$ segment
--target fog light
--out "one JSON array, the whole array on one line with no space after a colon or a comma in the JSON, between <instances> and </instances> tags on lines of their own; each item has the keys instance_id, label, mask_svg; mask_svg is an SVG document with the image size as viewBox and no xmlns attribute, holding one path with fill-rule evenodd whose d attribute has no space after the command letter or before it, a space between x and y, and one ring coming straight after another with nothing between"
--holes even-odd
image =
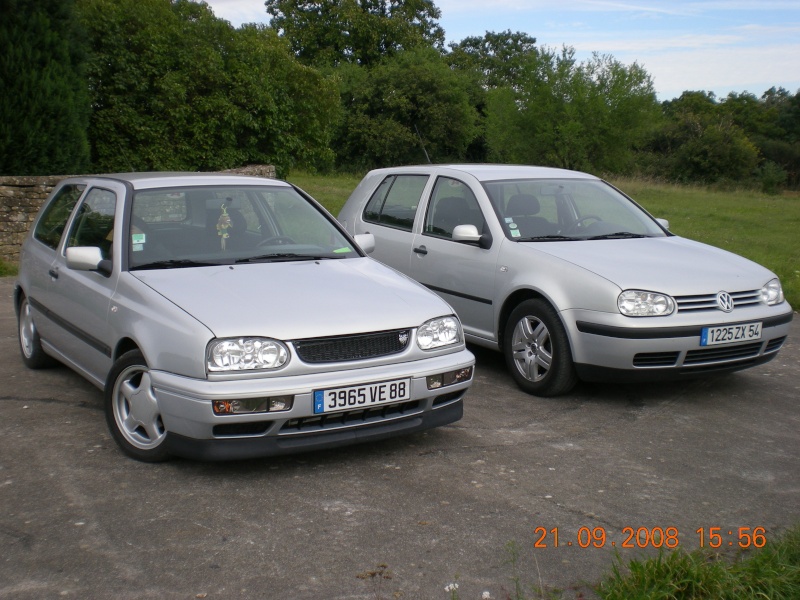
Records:
<instances>
[{"instance_id":1,"label":"fog light","mask_svg":"<svg viewBox=\"0 0 800 600\"><path fill-rule=\"evenodd\" d=\"M286 411L291 409L293 405L293 396L279 396L275 397L257 398L228 400L216 400L212 402L213 413L219 415L247 414Z\"/></svg>"},{"instance_id":2,"label":"fog light","mask_svg":"<svg viewBox=\"0 0 800 600\"><path fill-rule=\"evenodd\" d=\"M437 389L443 386L443 374L438 374L436 375L429 376L425 379L427 379L427 387L429 390L433 389Z\"/></svg>"},{"instance_id":3,"label":"fog light","mask_svg":"<svg viewBox=\"0 0 800 600\"><path fill-rule=\"evenodd\" d=\"M460 369L455 371L449 372L444 374L444 386L455 384L471 380L473 367L466 367L468 368Z\"/></svg>"},{"instance_id":4,"label":"fog light","mask_svg":"<svg viewBox=\"0 0 800 600\"><path fill-rule=\"evenodd\" d=\"M436 375L429 376L426 378L427 384L427 389L432 390L470 380L473 372L473 366L461 369Z\"/></svg>"}]
</instances>

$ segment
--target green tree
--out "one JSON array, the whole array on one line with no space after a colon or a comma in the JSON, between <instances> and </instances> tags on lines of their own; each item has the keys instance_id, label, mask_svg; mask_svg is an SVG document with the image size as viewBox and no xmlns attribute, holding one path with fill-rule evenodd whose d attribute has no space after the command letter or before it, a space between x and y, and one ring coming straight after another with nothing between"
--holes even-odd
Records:
<instances>
[{"instance_id":1,"label":"green tree","mask_svg":"<svg viewBox=\"0 0 800 600\"><path fill-rule=\"evenodd\" d=\"M477 134L477 114L469 99L469 79L451 69L439 52L432 48L418 48L393 55L372 68L355 65L346 65L339 69L344 116L334 143L340 166L350 169L363 169L388 165L426 162L428 156L434 163L462 159L469 145Z\"/></svg>"},{"instance_id":2,"label":"green tree","mask_svg":"<svg viewBox=\"0 0 800 600\"><path fill-rule=\"evenodd\" d=\"M421 46L443 47L444 32L437 23L441 13L431 0L265 0L267 11L272 17L270 24L286 38L297 57L306 64L321 66L335 66L345 63L372 65L395 53Z\"/></svg>"},{"instance_id":3,"label":"green tree","mask_svg":"<svg viewBox=\"0 0 800 600\"><path fill-rule=\"evenodd\" d=\"M637 64L626 66L609 56L596 54L588 61L579 64L574 58L574 49L566 47L560 53L547 49L528 53L514 85L501 86L489 92L487 114L487 136L492 160L517 163L540 164L565 168L606 172L624 172L633 169L634 152L660 114L650 76Z\"/></svg>"},{"instance_id":4,"label":"green tree","mask_svg":"<svg viewBox=\"0 0 800 600\"><path fill-rule=\"evenodd\" d=\"M507 30L499 33L487 31L483 37L468 37L457 43L450 43L449 63L455 68L473 72L478 75L478 82L483 89L490 89L505 85L513 87L521 76L525 59L535 52L536 39L523 32L513 32Z\"/></svg>"},{"instance_id":5,"label":"green tree","mask_svg":"<svg viewBox=\"0 0 800 600\"><path fill-rule=\"evenodd\" d=\"M713 183L724 180L739 181L751 179L759 163L759 151L740 126L735 123L732 114L745 114L745 110L724 112L712 93L690 91L683 93L679 98L664 103L664 113L667 120L663 127L655 133L648 146L650 151L657 157L652 167L662 175L678 181Z\"/></svg>"},{"instance_id":6,"label":"green tree","mask_svg":"<svg viewBox=\"0 0 800 600\"><path fill-rule=\"evenodd\" d=\"M95 170L217 170L254 162L272 162L282 173L292 165L331 161L328 143L335 116L336 96L335 84L297 62L277 35L266 27L248 26L236 30L226 21L214 17L207 5L183 0L77 0L93 51L89 72L92 94L91 140Z\"/></svg>"},{"instance_id":7,"label":"green tree","mask_svg":"<svg viewBox=\"0 0 800 600\"><path fill-rule=\"evenodd\" d=\"M84 74L85 51L72 0L0 0L0 82L2 89L0 96L0 174L27 175L82 173L88 168L89 148L87 133L89 112L87 83Z\"/></svg>"}]
</instances>

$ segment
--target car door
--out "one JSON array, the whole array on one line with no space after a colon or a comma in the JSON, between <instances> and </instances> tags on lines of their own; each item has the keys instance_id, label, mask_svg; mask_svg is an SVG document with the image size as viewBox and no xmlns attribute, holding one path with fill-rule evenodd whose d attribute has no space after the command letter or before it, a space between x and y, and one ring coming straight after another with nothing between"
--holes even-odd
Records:
<instances>
[{"instance_id":1,"label":"car door","mask_svg":"<svg viewBox=\"0 0 800 600\"><path fill-rule=\"evenodd\" d=\"M490 246L453 241L452 237L454 228L458 225L475 225L479 233L491 233L485 217L491 209L488 205L482 207L475 193L466 182L450 177L438 176L434 184L425 208L424 219L413 240L411 264L408 272L412 277L440 295L453 306L461 320L467 333L486 339L494 339L493 318L495 307L493 301L496 275L498 250L502 239L493 239Z\"/></svg>"},{"instance_id":2,"label":"car door","mask_svg":"<svg viewBox=\"0 0 800 600\"><path fill-rule=\"evenodd\" d=\"M89 187L75 209L67 232L63 237L60 251L55 253L48 271L49 284L36 291L37 303L47 315L48 328L41 327L41 335L68 363L102 385L111 363L111 352L107 332L107 320L111 297L115 289L119 271L119 260L112 260L112 274L71 269L67 266L66 252L69 247L88 246L99 247L104 259L113 259L113 253L121 250L121 244L114 244L114 229L120 200L117 191L103 187Z\"/></svg>"}]
</instances>

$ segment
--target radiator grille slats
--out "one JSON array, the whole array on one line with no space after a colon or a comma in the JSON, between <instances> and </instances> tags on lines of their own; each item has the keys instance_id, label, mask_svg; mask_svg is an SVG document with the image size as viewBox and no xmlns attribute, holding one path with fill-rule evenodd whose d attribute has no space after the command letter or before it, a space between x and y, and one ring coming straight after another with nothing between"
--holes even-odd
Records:
<instances>
[{"instance_id":1,"label":"radiator grille slats","mask_svg":"<svg viewBox=\"0 0 800 600\"><path fill-rule=\"evenodd\" d=\"M402 352L407 346L411 336L410 329L332 337L298 340L294 341L294 346L300 359L307 363L321 363L354 361L386 356Z\"/></svg>"}]
</instances>

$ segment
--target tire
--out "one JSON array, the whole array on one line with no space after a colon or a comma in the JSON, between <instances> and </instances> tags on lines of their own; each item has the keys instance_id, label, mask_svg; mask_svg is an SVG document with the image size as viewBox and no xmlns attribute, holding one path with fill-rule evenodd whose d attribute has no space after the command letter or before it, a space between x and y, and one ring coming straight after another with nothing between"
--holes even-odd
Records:
<instances>
[{"instance_id":1,"label":"tire","mask_svg":"<svg viewBox=\"0 0 800 600\"><path fill-rule=\"evenodd\" d=\"M34 322L30 305L26 297L22 296L18 313L18 336L21 353L23 361L28 368L33 369L40 369L52 367L56 365L57 361L45 353L42 347L40 338Z\"/></svg>"},{"instance_id":2,"label":"tire","mask_svg":"<svg viewBox=\"0 0 800 600\"><path fill-rule=\"evenodd\" d=\"M123 354L114 364L109 374L105 389L105 412L107 423L113 438L126 455L144 462L159 462L169 458L166 446L167 431L162 422L157 399L154 394L151 384L149 369L143 356L137 349Z\"/></svg>"},{"instance_id":3,"label":"tire","mask_svg":"<svg viewBox=\"0 0 800 600\"><path fill-rule=\"evenodd\" d=\"M571 354L569 342L564 327L551 305L542 299L532 299L520 303L512 312L507 322L503 342L503 350L508 368L520 388L530 394L540 396L555 396L568 393L578 381Z\"/></svg>"}]
</instances>

